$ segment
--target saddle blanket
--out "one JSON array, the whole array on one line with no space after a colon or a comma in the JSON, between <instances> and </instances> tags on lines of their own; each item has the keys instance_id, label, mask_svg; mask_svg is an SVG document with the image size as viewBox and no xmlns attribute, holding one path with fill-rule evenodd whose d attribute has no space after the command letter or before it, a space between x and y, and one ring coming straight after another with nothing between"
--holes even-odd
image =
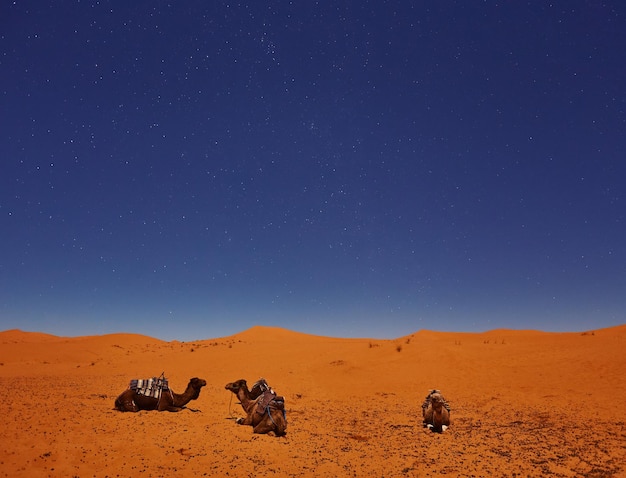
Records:
<instances>
[{"instance_id":1,"label":"saddle blanket","mask_svg":"<svg viewBox=\"0 0 626 478\"><path fill-rule=\"evenodd\" d=\"M160 398L162 391L167 391L169 388L167 379L154 377L149 379L134 379L130 381L129 389L136 391L139 394L149 397Z\"/></svg>"},{"instance_id":2,"label":"saddle blanket","mask_svg":"<svg viewBox=\"0 0 626 478\"><path fill-rule=\"evenodd\" d=\"M284 397L275 395L277 394L272 389L266 391L257 399L256 412L262 415L265 413L268 407L275 409L284 410Z\"/></svg>"}]
</instances>

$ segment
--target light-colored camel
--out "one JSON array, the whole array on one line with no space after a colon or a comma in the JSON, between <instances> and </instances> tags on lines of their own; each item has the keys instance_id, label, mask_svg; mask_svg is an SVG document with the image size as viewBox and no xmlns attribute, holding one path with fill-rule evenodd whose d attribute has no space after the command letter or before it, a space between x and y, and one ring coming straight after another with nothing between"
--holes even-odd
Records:
<instances>
[{"instance_id":1,"label":"light-colored camel","mask_svg":"<svg viewBox=\"0 0 626 478\"><path fill-rule=\"evenodd\" d=\"M439 390L434 389L430 391L422 405L423 419L424 427L429 427L432 431L441 433L447 429L450 425L450 408L444 397L441 394Z\"/></svg>"},{"instance_id":2,"label":"light-colored camel","mask_svg":"<svg viewBox=\"0 0 626 478\"><path fill-rule=\"evenodd\" d=\"M120 411L125 412L136 412L142 410L152 410L176 412L183 410L187 403L198 398L202 387L206 386L206 381L199 378L192 378L189 383L185 391L181 394L174 393L170 390L163 390L159 398L146 396L139 393L135 390L129 388L120 394L115 401L115 408Z\"/></svg>"},{"instance_id":3,"label":"light-colored camel","mask_svg":"<svg viewBox=\"0 0 626 478\"><path fill-rule=\"evenodd\" d=\"M263 390L264 387L260 387L261 393L254 398L252 393L248 389L246 380L242 379L226 384L225 388L237 396L246 414L246 417L237 419L236 423L242 425L249 425L253 427L253 433L262 434L273 432L277 436L281 436L286 434L287 423L285 414L283 397L277 396L275 392L270 388Z\"/></svg>"}]
</instances>

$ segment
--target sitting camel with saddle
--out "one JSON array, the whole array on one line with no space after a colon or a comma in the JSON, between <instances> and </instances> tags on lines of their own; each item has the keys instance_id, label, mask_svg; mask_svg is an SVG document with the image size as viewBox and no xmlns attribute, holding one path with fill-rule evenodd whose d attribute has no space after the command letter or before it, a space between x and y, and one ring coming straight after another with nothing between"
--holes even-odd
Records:
<instances>
[{"instance_id":1,"label":"sitting camel with saddle","mask_svg":"<svg viewBox=\"0 0 626 478\"><path fill-rule=\"evenodd\" d=\"M252 391L248 389L246 380L241 379L225 385L225 389L230 390L239 400L246 414L246 417L237 419L236 423L242 425L249 425L253 427L253 432L259 434L274 432L278 437L286 434L287 423L285 415L284 404L284 398L277 395L267 384L263 378L253 385Z\"/></svg>"},{"instance_id":2,"label":"sitting camel with saddle","mask_svg":"<svg viewBox=\"0 0 626 478\"><path fill-rule=\"evenodd\" d=\"M198 378L191 378L185 391L181 394L174 393L167 385L167 383L164 379L165 384L158 387L154 392L154 388L150 394L132 384L138 380L131 381L131 386L119 395L115 401L115 408L120 411L125 412L137 412L141 410L151 410L177 412L183 410L189 401L198 399L202 387L206 386L206 380Z\"/></svg>"},{"instance_id":3,"label":"sitting camel with saddle","mask_svg":"<svg viewBox=\"0 0 626 478\"><path fill-rule=\"evenodd\" d=\"M424 427L428 427L434 432L438 432L440 433L446 430L450 424L450 409L449 405L441 394L439 390L434 389L430 391L422 405L423 419Z\"/></svg>"}]
</instances>

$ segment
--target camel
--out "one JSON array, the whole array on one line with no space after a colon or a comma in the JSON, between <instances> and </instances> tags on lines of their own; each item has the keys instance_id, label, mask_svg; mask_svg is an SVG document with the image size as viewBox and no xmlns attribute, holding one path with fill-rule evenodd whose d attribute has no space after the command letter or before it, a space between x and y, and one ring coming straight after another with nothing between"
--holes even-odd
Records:
<instances>
[{"instance_id":1,"label":"camel","mask_svg":"<svg viewBox=\"0 0 626 478\"><path fill-rule=\"evenodd\" d=\"M446 430L450 424L450 408L444 397L441 394L439 390L434 389L430 391L422 405L423 419L424 427L428 427L434 432L440 433Z\"/></svg>"},{"instance_id":2,"label":"camel","mask_svg":"<svg viewBox=\"0 0 626 478\"><path fill-rule=\"evenodd\" d=\"M198 378L192 378L189 383L185 391L181 394L174 393L170 390L163 390L160 398L146 396L140 394L135 390L129 388L120 394L115 401L115 408L120 411L125 412L137 412L141 410L150 410L178 412L184 409L187 403L198 398L202 387L206 386L206 380Z\"/></svg>"},{"instance_id":3,"label":"camel","mask_svg":"<svg viewBox=\"0 0 626 478\"><path fill-rule=\"evenodd\" d=\"M286 434L287 425L284 408L284 398L277 396L275 392L270 388L264 380L257 382L253 388L254 394L248 389L246 380L242 379L226 384L225 388L237 396L246 414L246 417L237 419L236 423L240 425L249 425L253 427L253 432L257 434L263 434L272 432L277 436L282 436ZM261 393L254 397L258 389Z\"/></svg>"},{"instance_id":4,"label":"camel","mask_svg":"<svg viewBox=\"0 0 626 478\"><path fill-rule=\"evenodd\" d=\"M247 382L242 379L240 381L225 385L227 389L236 389L241 388L242 391L246 396L249 401L252 401L259 397L262 393L269 390L272 393L276 394L267 383L264 378L261 378L256 382L252 386L248 391ZM246 413L246 409L241 401L239 403ZM244 385L239 386L238 383L242 384ZM236 397L237 393L233 391Z\"/></svg>"}]
</instances>

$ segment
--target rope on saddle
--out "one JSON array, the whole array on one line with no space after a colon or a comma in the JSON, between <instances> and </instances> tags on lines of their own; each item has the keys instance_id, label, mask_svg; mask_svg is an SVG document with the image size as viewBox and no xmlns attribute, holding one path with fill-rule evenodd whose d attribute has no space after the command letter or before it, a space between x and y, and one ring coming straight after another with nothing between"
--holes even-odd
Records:
<instances>
[{"instance_id":1,"label":"rope on saddle","mask_svg":"<svg viewBox=\"0 0 626 478\"><path fill-rule=\"evenodd\" d=\"M273 418L271 412L269 404L266 408L266 412L271 420L275 427L277 427L277 425Z\"/></svg>"},{"instance_id":2,"label":"rope on saddle","mask_svg":"<svg viewBox=\"0 0 626 478\"><path fill-rule=\"evenodd\" d=\"M278 426L272 416L271 411L272 408L279 409L281 409L281 407L273 407L271 406L272 402L275 402L274 398L270 403L266 406L265 411L268 415L273 424L277 427ZM282 410L283 417L284 419L286 423L286 411L283 403Z\"/></svg>"}]
</instances>

